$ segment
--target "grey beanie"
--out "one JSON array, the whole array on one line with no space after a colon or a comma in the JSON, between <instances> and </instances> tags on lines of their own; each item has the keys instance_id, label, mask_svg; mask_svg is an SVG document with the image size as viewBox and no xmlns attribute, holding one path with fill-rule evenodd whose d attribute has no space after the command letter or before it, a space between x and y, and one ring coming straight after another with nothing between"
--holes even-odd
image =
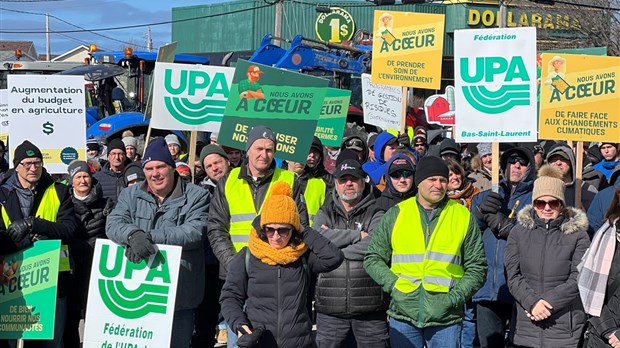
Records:
<instances>
[{"instance_id":1,"label":"grey beanie","mask_svg":"<svg viewBox=\"0 0 620 348\"><path fill-rule=\"evenodd\" d=\"M132 146L137 149L137 139L134 137L126 137L122 138L122 140L123 144L124 142L125 147L130 146Z\"/></svg>"},{"instance_id":2,"label":"grey beanie","mask_svg":"<svg viewBox=\"0 0 620 348\"><path fill-rule=\"evenodd\" d=\"M250 151L249 150L251 146L256 140L261 139L267 139L273 141L275 146L277 144L275 134L271 129L265 126L256 126L249 132L246 145L246 151Z\"/></svg>"},{"instance_id":3,"label":"grey beanie","mask_svg":"<svg viewBox=\"0 0 620 348\"><path fill-rule=\"evenodd\" d=\"M70 163L68 167L68 173L72 179L77 173L81 172L85 172L92 176L91 168L90 167L87 162L79 160L75 160Z\"/></svg>"}]
</instances>

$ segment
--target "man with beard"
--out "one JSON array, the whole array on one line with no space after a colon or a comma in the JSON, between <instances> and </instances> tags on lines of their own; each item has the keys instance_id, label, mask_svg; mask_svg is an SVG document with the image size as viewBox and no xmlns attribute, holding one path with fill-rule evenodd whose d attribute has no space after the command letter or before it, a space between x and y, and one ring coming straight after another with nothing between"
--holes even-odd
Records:
<instances>
[{"instance_id":1,"label":"man with beard","mask_svg":"<svg viewBox=\"0 0 620 348\"><path fill-rule=\"evenodd\" d=\"M363 269L363 261L371 236L383 213L376 205L370 187L364 180L366 176L359 161L350 157L357 156L345 150L341 152L334 172L335 184L331 199L327 200L316 215L314 221L314 227L344 252L345 260L336 270L320 274L317 279L315 309L317 313L317 342L319 347L340 347L351 332L359 347L386 347L389 343L386 309L387 309L387 296L380 287ZM348 158L340 161L340 156Z\"/></svg>"},{"instance_id":2,"label":"man with beard","mask_svg":"<svg viewBox=\"0 0 620 348\"><path fill-rule=\"evenodd\" d=\"M109 198L114 202L116 202L120 191L124 188L124 184L123 173L126 166L132 162L126 156L125 144L119 139L114 139L109 144L107 149L108 153L108 163L105 164L100 171L98 171L94 174L94 178L98 181L102 188L104 198Z\"/></svg>"},{"instance_id":3,"label":"man with beard","mask_svg":"<svg viewBox=\"0 0 620 348\"><path fill-rule=\"evenodd\" d=\"M214 193L217 182L220 179L229 172L230 166L228 157L226 153L219 145L213 144L209 144L203 148L200 154L200 163L206 174L206 178L199 185L207 189L212 194Z\"/></svg>"}]
</instances>

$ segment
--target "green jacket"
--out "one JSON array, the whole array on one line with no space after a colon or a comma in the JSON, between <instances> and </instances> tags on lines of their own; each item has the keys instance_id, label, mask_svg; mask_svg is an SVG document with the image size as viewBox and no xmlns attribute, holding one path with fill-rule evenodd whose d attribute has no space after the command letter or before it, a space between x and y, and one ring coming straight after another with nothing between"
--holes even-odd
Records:
<instances>
[{"instance_id":1,"label":"green jacket","mask_svg":"<svg viewBox=\"0 0 620 348\"><path fill-rule=\"evenodd\" d=\"M399 206L394 206L386 212L373 234L364 261L364 267L367 272L385 291L391 295L391 301L388 313L392 318L408 321L419 328L454 324L462 321L464 314L464 305L483 284L486 276L487 266L480 230L473 216L470 217L468 230L462 246L464 277L447 293L440 293L428 292L421 286L411 294L405 294L393 288L398 277L390 269L391 258L392 254L391 239L393 227L400 210ZM439 206L430 221L422 207L418 204L424 231L428 225L432 234L442 210L445 206L447 198ZM423 231L412 231L412 233L423 233Z\"/></svg>"}]
</instances>

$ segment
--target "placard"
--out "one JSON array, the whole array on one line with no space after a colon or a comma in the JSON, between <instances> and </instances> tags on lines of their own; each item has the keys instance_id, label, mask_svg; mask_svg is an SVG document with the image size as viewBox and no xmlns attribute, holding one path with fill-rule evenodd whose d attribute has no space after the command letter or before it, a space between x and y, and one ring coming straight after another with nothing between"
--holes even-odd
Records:
<instances>
[{"instance_id":1,"label":"placard","mask_svg":"<svg viewBox=\"0 0 620 348\"><path fill-rule=\"evenodd\" d=\"M371 83L371 74L362 74L362 78L364 122L370 124L386 129L400 129L402 116L402 87L398 87L387 85L377 84Z\"/></svg>"}]
</instances>

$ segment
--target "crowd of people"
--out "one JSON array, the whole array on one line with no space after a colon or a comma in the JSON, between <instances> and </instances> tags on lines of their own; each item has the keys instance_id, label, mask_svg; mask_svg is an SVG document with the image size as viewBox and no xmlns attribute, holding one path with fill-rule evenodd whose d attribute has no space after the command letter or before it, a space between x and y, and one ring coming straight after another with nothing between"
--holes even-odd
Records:
<instances>
[{"instance_id":1,"label":"crowd of people","mask_svg":"<svg viewBox=\"0 0 620 348\"><path fill-rule=\"evenodd\" d=\"M54 340L26 342L25 347L80 347L79 324L85 316L90 273L96 238L107 238L125 247L125 256L133 263L143 262L156 253L156 243L183 247L170 347L213 347L218 341L230 347L508 347L620 347L620 242L620 146L613 142L594 143L578 149L563 142L546 141L533 144L501 144L499 190L491 190L492 153L490 144L458 144L448 137L430 146L424 129L416 129L412 138L405 134L353 134L343 138L341 147L327 147L315 136L305 164L275 159L276 133L259 125L248 132L245 150L218 145L217 132L196 146L196 157L191 159L174 133L147 142L128 133L105 144L90 138L87 143L88 159L70 162L66 175L49 175L39 147L28 140L14 147L11 170L4 158L5 144L0 142L1 255L17 252L42 239L60 239L62 244ZM582 166L576 166L577 150L584 153ZM13 348L15 341L1 343Z\"/></svg>"}]
</instances>

